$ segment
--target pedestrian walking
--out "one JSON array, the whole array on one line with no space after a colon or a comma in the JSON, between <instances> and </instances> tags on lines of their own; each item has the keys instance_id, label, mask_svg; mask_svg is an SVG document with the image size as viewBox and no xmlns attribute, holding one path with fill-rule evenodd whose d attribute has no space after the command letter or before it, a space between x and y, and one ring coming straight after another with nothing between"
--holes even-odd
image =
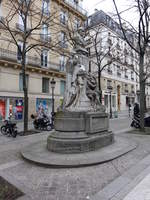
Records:
<instances>
[{"instance_id":1,"label":"pedestrian walking","mask_svg":"<svg viewBox=\"0 0 150 200\"><path fill-rule=\"evenodd\" d=\"M129 118L131 115L131 104L129 103L128 107L129 105Z\"/></svg>"},{"instance_id":2,"label":"pedestrian walking","mask_svg":"<svg viewBox=\"0 0 150 200\"><path fill-rule=\"evenodd\" d=\"M133 119L131 125L131 127L140 128L140 111L139 104L137 103L134 104L133 115Z\"/></svg>"}]
</instances>

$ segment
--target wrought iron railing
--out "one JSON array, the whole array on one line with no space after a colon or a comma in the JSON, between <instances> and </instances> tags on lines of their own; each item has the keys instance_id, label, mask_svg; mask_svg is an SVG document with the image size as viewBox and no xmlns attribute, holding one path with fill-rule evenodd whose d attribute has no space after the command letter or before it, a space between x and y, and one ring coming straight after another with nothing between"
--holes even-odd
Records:
<instances>
[{"instance_id":1,"label":"wrought iron railing","mask_svg":"<svg viewBox=\"0 0 150 200\"><path fill-rule=\"evenodd\" d=\"M88 16L87 15L87 11L80 6L72 0L64 0L64 2L68 4L70 6L78 11L84 15Z\"/></svg>"},{"instance_id":2,"label":"wrought iron railing","mask_svg":"<svg viewBox=\"0 0 150 200\"><path fill-rule=\"evenodd\" d=\"M17 53L13 51L1 48L0 49L0 60L4 60L18 63L21 63L21 60L18 60L17 57ZM39 57L35 56L26 56L26 64L29 65L36 67L40 67L43 68L41 64L41 59ZM47 62L47 66L45 67L44 68L60 71L60 67L59 64L52 62Z\"/></svg>"}]
</instances>

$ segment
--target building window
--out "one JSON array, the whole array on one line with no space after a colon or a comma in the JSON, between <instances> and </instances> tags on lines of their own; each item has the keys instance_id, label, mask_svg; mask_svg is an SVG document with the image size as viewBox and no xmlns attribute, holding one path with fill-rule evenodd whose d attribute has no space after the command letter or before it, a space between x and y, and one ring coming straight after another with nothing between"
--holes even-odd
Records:
<instances>
[{"instance_id":1,"label":"building window","mask_svg":"<svg viewBox=\"0 0 150 200\"><path fill-rule=\"evenodd\" d=\"M23 46L23 42L18 42L17 56L17 59L20 63L22 59L22 52Z\"/></svg>"},{"instance_id":2,"label":"building window","mask_svg":"<svg viewBox=\"0 0 150 200\"><path fill-rule=\"evenodd\" d=\"M126 93L130 92L128 90L128 86L129 85L125 84L125 93Z\"/></svg>"},{"instance_id":3,"label":"building window","mask_svg":"<svg viewBox=\"0 0 150 200\"><path fill-rule=\"evenodd\" d=\"M51 40L50 32L49 32L48 28L48 24L44 23L43 22L42 28L42 32L40 36L42 41L46 42L50 42Z\"/></svg>"},{"instance_id":4,"label":"building window","mask_svg":"<svg viewBox=\"0 0 150 200\"><path fill-rule=\"evenodd\" d=\"M125 78L128 79L127 70L126 68L125 71Z\"/></svg>"},{"instance_id":5,"label":"building window","mask_svg":"<svg viewBox=\"0 0 150 200\"><path fill-rule=\"evenodd\" d=\"M23 26L24 28L24 26L25 14L24 16L23 12L19 11L19 24Z\"/></svg>"},{"instance_id":6,"label":"building window","mask_svg":"<svg viewBox=\"0 0 150 200\"><path fill-rule=\"evenodd\" d=\"M74 29L77 30L80 26L80 20L77 18L75 18L74 23Z\"/></svg>"},{"instance_id":7,"label":"building window","mask_svg":"<svg viewBox=\"0 0 150 200\"><path fill-rule=\"evenodd\" d=\"M111 74L113 73L112 68L113 67L109 65L107 68L108 73Z\"/></svg>"},{"instance_id":8,"label":"building window","mask_svg":"<svg viewBox=\"0 0 150 200\"><path fill-rule=\"evenodd\" d=\"M65 32L61 31L60 36L60 44L62 48L67 48L66 40L66 36Z\"/></svg>"},{"instance_id":9,"label":"building window","mask_svg":"<svg viewBox=\"0 0 150 200\"><path fill-rule=\"evenodd\" d=\"M107 108L108 106L108 95L104 95L104 104Z\"/></svg>"},{"instance_id":10,"label":"building window","mask_svg":"<svg viewBox=\"0 0 150 200\"><path fill-rule=\"evenodd\" d=\"M116 96L112 95L112 107L114 107L115 109L116 105Z\"/></svg>"},{"instance_id":11,"label":"building window","mask_svg":"<svg viewBox=\"0 0 150 200\"><path fill-rule=\"evenodd\" d=\"M112 81L111 80L107 80L107 88L111 87L112 85Z\"/></svg>"},{"instance_id":12,"label":"building window","mask_svg":"<svg viewBox=\"0 0 150 200\"><path fill-rule=\"evenodd\" d=\"M65 71L66 59L67 58L63 55L61 55L60 58L60 71Z\"/></svg>"},{"instance_id":13,"label":"building window","mask_svg":"<svg viewBox=\"0 0 150 200\"><path fill-rule=\"evenodd\" d=\"M19 74L19 90L22 91L23 91L23 74L21 74L23 73ZM26 85L28 89L28 85L29 75L26 74Z\"/></svg>"},{"instance_id":14,"label":"building window","mask_svg":"<svg viewBox=\"0 0 150 200\"><path fill-rule=\"evenodd\" d=\"M48 50L42 50L41 55L41 66L43 67L47 67L48 65Z\"/></svg>"},{"instance_id":15,"label":"building window","mask_svg":"<svg viewBox=\"0 0 150 200\"><path fill-rule=\"evenodd\" d=\"M121 71L120 66L117 65L117 76L121 76Z\"/></svg>"},{"instance_id":16,"label":"building window","mask_svg":"<svg viewBox=\"0 0 150 200\"><path fill-rule=\"evenodd\" d=\"M66 82L62 80L60 82L60 94L63 96L65 92L65 88Z\"/></svg>"},{"instance_id":17,"label":"building window","mask_svg":"<svg viewBox=\"0 0 150 200\"><path fill-rule=\"evenodd\" d=\"M49 15L49 0L43 0L42 5L42 10L43 14L48 15Z\"/></svg>"},{"instance_id":18,"label":"building window","mask_svg":"<svg viewBox=\"0 0 150 200\"><path fill-rule=\"evenodd\" d=\"M2 11L1 4L1 0L0 2L0 18L2 15Z\"/></svg>"},{"instance_id":19,"label":"building window","mask_svg":"<svg viewBox=\"0 0 150 200\"><path fill-rule=\"evenodd\" d=\"M60 15L60 22L65 25L67 24L68 19L67 12L63 10L61 10Z\"/></svg>"},{"instance_id":20,"label":"building window","mask_svg":"<svg viewBox=\"0 0 150 200\"><path fill-rule=\"evenodd\" d=\"M49 78L42 78L42 93L49 93Z\"/></svg>"},{"instance_id":21,"label":"building window","mask_svg":"<svg viewBox=\"0 0 150 200\"><path fill-rule=\"evenodd\" d=\"M42 33L43 37L48 36L48 25L44 23L42 26Z\"/></svg>"},{"instance_id":22,"label":"building window","mask_svg":"<svg viewBox=\"0 0 150 200\"><path fill-rule=\"evenodd\" d=\"M131 71L131 80L134 80L134 73L135 72Z\"/></svg>"}]
</instances>

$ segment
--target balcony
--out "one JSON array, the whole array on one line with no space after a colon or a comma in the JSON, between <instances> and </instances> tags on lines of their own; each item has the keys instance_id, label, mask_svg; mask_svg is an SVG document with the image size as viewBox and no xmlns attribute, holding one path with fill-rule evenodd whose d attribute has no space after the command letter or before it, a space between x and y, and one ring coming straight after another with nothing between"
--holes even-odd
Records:
<instances>
[{"instance_id":1,"label":"balcony","mask_svg":"<svg viewBox=\"0 0 150 200\"><path fill-rule=\"evenodd\" d=\"M19 63L22 61L18 60L17 59L17 54L16 52L5 49L0 48L0 60L3 60L9 62L13 62L15 65L15 63ZM42 68L41 63L41 59L39 57L33 56L26 56L26 64L31 66L36 67ZM55 71L59 71L60 69L59 70L59 65L56 63L51 62L47 62L47 66L43 68L45 68L55 70Z\"/></svg>"},{"instance_id":2,"label":"balcony","mask_svg":"<svg viewBox=\"0 0 150 200\"><path fill-rule=\"evenodd\" d=\"M113 45L112 41L109 37L107 40L107 41L109 45Z\"/></svg>"},{"instance_id":3,"label":"balcony","mask_svg":"<svg viewBox=\"0 0 150 200\"><path fill-rule=\"evenodd\" d=\"M60 23L64 25L67 25L67 21L66 18L60 18Z\"/></svg>"},{"instance_id":4,"label":"balcony","mask_svg":"<svg viewBox=\"0 0 150 200\"><path fill-rule=\"evenodd\" d=\"M121 63L121 59L120 56L118 56L116 57L117 61L120 61Z\"/></svg>"},{"instance_id":5,"label":"balcony","mask_svg":"<svg viewBox=\"0 0 150 200\"><path fill-rule=\"evenodd\" d=\"M125 78L128 79L128 75L125 74Z\"/></svg>"},{"instance_id":6,"label":"balcony","mask_svg":"<svg viewBox=\"0 0 150 200\"><path fill-rule=\"evenodd\" d=\"M17 23L16 24L16 29L21 30L19 31L24 32L25 28L24 30L24 25ZM29 31L30 30L28 26L26 29L26 31Z\"/></svg>"},{"instance_id":7,"label":"balcony","mask_svg":"<svg viewBox=\"0 0 150 200\"><path fill-rule=\"evenodd\" d=\"M21 30L19 31L24 31L24 26L18 23L16 23L16 29Z\"/></svg>"},{"instance_id":8,"label":"balcony","mask_svg":"<svg viewBox=\"0 0 150 200\"><path fill-rule=\"evenodd\" d=\"M134 81L134 77L131 77L131 80Z\"/></svg>"},{"instance_id":9,"label":"balcony","mask_svg":"<svg viewBox=\"0 0 150 200\"><path fill-rule=\"evenodd\" d=\"M121 72L119 71L117 71L117 76L120 76L121 78Z\"/></svg>"},{"instance_id":10,"label":"balcony","mask_svg":"<svg viewBox=\"0 0 150 200\"><path fill-rule=\"evenodd\" d=\"M108 71L108 74L112 74L112 70L110 69L106 70Z\"/></svg>"},{"instance_id":11,"label":"balcony","mask_svg":"<svg viewBox=\"0 0 150 200\"><path fill-rule=\"evenodd\" d=\"M68 44L66 42L62 41L60 41L59 44L61 48L68 48Z\"/></svg>"},{"instance_id":12,"label":"balcony","mask_svg":"<svg viewBox=\"0 0 150 200\"><path fill-rule=\"evenodd\" d=\"M43 15L49 17L50 15L50 11L47 9L42 8L42 11Z\"/></svg>"},{"instance_id":13,"label":"balcony","mask_svg":"<svg viewBox=\"0 0 150 200\"><path fill-rule=\"evenodd\" d=\"M43 42L51 42L51 36L47 34L41 34L40 36L40 40Z\"/></svg>"},{"instance_id":14,"label":"balcony","mask_svg":"<svg viewBox=\"0 0 150 200\"><path fill-rule=\"evenodd\" d=\"M66 72L66 66L63 62L63 64L60 64L60 71L62 72Z\"/></svg>"},{"instance_id":15,"label":"balcony","mask_svg":"<svg viewBox=\"0 0 150 200\"><path fill-rule=\"evenodd\" d=\"M4 17L0 16L0 27L3 27L4 21Z\"/></svg>"},{"instance_id":16,"label":"balcony","mask_svg":"<svg viewBox=\"0 0 150 200\"><path fill-rule=\"evenodd\" d=\"M81 13L82 14L86 16L87 16L87 11L78 5L78 1L74 2L76 1L70 0L65 0L63 1L74 9Z\"/></svg>"},{"instance_id":17,"label":"balcony","mask_svg":"<svg viewBox=\"0 0 150 200\"><path fill-rule=\"evenodd\" d=\"M117 43L116 48L119 50L121 50L120 44Z\"/></svg>"},{"instance_id":18,"label":"balcony","mask_svg":"<svg viewBox=\"0 0 150 200\"><path fill-rule=\"evenodd\" d=\"M125 89L125 93L128 93L130 91L127 89Z\"/></svg>"},{"instance_id":19,"label":"balcony","mask_svg":"<svg viewBox=\"0 0 150 200\"><path fill-rule=\"evenodd\" d=\"M114 90L112 89L114 88L110 85L107 85L107 89L110 91Z\"/></svg>"},{"instance_id":20,"label":"balcony","mask_svg":"<svg viewBox=\"0 0 150 200\"><path fill-rule=\"evenodd\" d=\"M124 49L124 54L128 55L128 53L127 49Z\"/></svg>"}]
</instances>

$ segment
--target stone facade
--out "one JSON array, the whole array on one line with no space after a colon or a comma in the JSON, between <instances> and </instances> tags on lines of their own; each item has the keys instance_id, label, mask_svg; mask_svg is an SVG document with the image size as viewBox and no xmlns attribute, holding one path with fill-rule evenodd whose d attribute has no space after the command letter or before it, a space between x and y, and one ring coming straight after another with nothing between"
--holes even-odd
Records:
<instances>
[{"instance_id":1,"label":"stone facade","mask_svg":"<svg viewBox=\"0 0 150 200\"><path fill-rule=\"evenodd\" d=\"M27 76L29 99L29 116L37 111L39 105L41 104L47 109L49 114L51 113L51 93L50 80L54 77L56 82L55 91L55 109L61 105L64 93L65 81L65 65L67 56L70 51L71 47L69 43L65 46L61 46L61 41L59 47L54 51L48 51L49 49L38 48L38 51L32 50L27 54L26 64L27 70L26 69ZM16 110L20 110L20 112L23 112L23 108L19 107L21 103L22 107L23 98L22 81L21 73L22 73L20 61L18 58L18 49L13 43L9 42L12 39L8 33L6 34L1 28L0 41L1 46L0 51L0 120L6 118L12 113L14 118L16 118L15 114ZM67 25L72 21L76 22L78 20L79 24L73 24L73 26L77 26L81 23L86 19L86 11L80 7L80 3L65 1L61 0L61 1L56 0L54 1L47 1L38 0L36 3L37 8L42 11L43 1L47 7L47 13L44 17L48 16L56 11L57 17L54 23L53 29L49 28L48 33L48 37L45 37L47 40L49 37L51 42L56 41L57 43L60 36L61 32L66 32ZM12 6L10 5L8 7L9 0L7 1L2 1L0 4L0 20L4 20ZM12 26L17 30L20 35L17 40L21 42L21 31L19 27L21 28L21 21L19 15L16 14L12 21ZM44 38L40 37L43 33L41 29L34 37L28 40L28 45L34 42L35 39L40 41ZM32 23L34 24L39 19L35 19ZM4 35L9 39L3 40ZM46 54L43 54L43 50L45 50ZM57 34L55 34L55 30L57 30Z\"/></svg>"},{"instance_id":2,"label":"stone facade","mask_svg":"<svg viewBox=\"0 0 150 200\"><path fill-rule=\"evenodd\" d=\"M110 109L110 97L112 104L112 111L119 111L128 110L129 102L132 106L134 103L139 101L139 93L138 95L139 87L139 78L136 73L138 70L138 56L136 52L131 49L124 39L118 23L114 20L106 13L101 10L100 11L96 11L89 17L87 22L89 27L93 27L91 30L91 35L94 28L96 31L96 27L102 27L98 37L97 41L99 41L100 47L104 53L110 48L110 53L106 55L102 62L102 66L103 66L112 59L115 58L115 60L102 71L102 77L101 81L102 87L102 101L105 106L108 113ZM146 86L147 106L148 108L150 105L150 87ZM96 74L98 70L96 65L91 61L91 68ZM91 52L92 60L96 61L93 48L91 48ZM134 38L133 38L132 34L128 34L129 39L134 42ZM109 91L109 86L111 86L113 90ZM149 58L147 56L147 63Z\"/></svg>"}]
</instances>

